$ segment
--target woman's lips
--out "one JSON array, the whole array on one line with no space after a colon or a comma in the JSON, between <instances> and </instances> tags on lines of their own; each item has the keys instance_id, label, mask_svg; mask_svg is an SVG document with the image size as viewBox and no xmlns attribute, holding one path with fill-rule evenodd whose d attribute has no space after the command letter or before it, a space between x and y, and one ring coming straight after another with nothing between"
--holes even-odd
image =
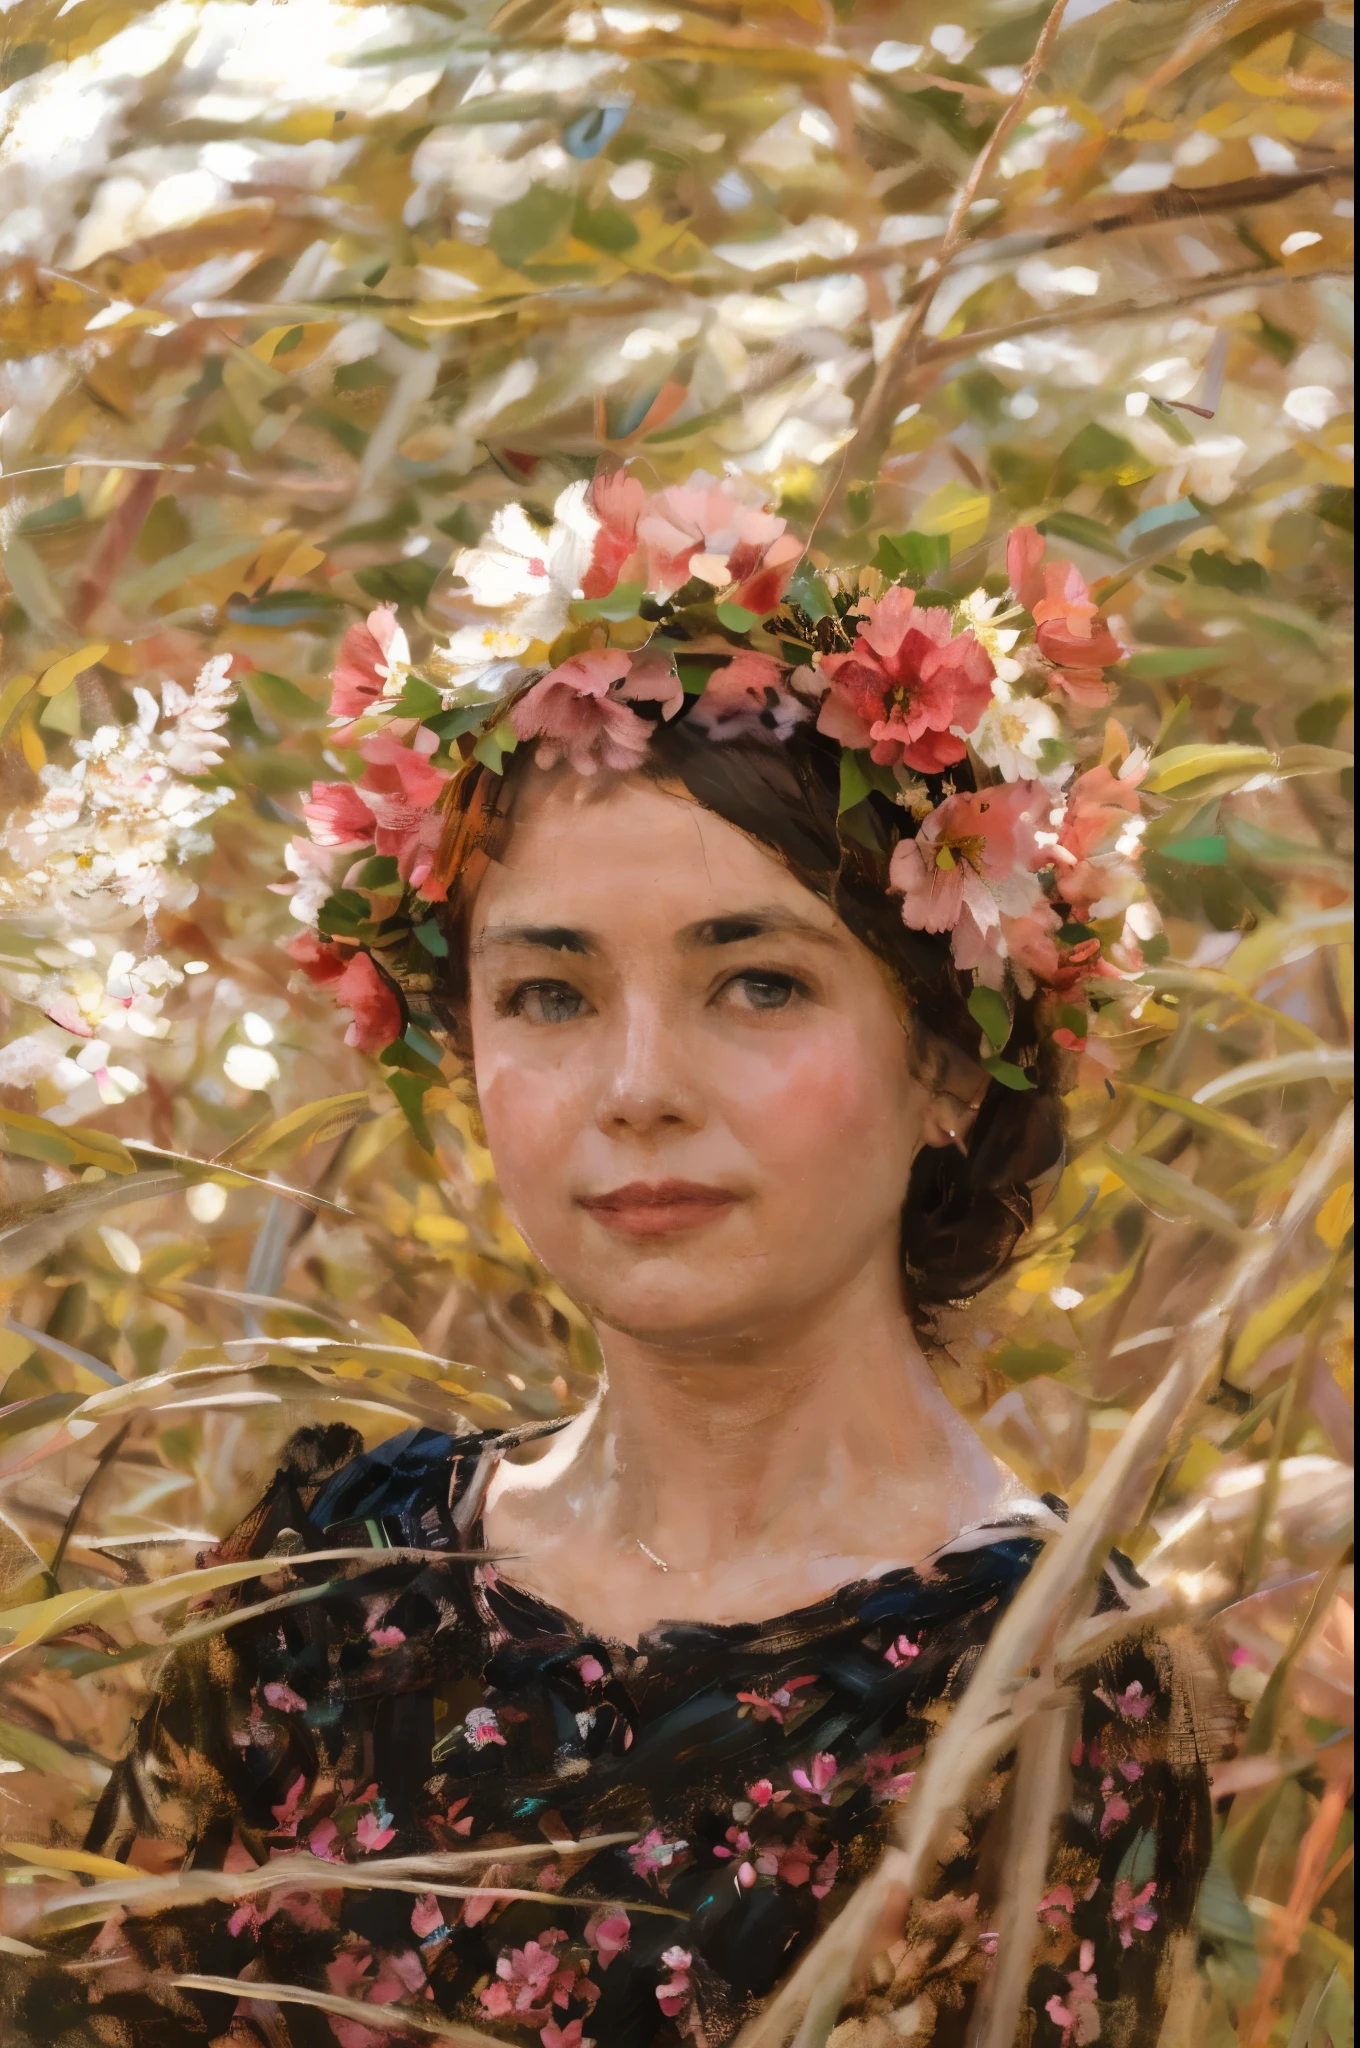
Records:
<instances>
[{"instance_id":1,"label":"woman's lips","mask_svg":"<svg viewBox=\"0 0 1360 2048\"><path fill-rule=\"evenodd\" d=\"M581 1198L580 1204L608 1228L636 1237L659 1236L696 1228L717 1219L735 1204L738 1197L725 1189L681 1180L669 1180L659 1183L633 1182L599 1196Z\"/></svg>"}]
</instances>

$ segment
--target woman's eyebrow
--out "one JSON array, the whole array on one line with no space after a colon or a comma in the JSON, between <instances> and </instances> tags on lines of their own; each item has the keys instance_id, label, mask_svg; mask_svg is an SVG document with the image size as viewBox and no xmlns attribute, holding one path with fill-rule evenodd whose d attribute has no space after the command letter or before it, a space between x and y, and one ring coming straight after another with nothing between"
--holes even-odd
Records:
<instances>
[{"instance_id":1,"label":"woman's eyebrow","mask_svg":"<svg viewBox=\"0 0 1360 2048\"><path fill-rule=\"evenodd\" d=\"M524 925L491 927L474 941L472 951L479 954L493 947L532 947L581 955L591 954L598 949L587 934L569 927Z\"/></svg>"},{"instance_id":2,"label":"woman's eyebrow","mask_svg":"<svg viewBox=\"0 0 1360 2048\"><path fill-rule=\"evenodd\" d=\"M689 949L737 944L754 939L778 935L795 935L834 945L838 943L838 934L781 908L758 908L704 919L678 933L679 944Z\"/></svg>"}]
</instances>

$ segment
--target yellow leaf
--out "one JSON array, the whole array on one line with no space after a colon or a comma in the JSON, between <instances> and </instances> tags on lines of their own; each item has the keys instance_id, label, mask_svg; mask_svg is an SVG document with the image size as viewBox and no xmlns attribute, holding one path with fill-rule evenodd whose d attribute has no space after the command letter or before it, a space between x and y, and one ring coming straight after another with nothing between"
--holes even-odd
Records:
<instances>
[{"instance_id":1,"label":"yellow leaf","mask_svg":"<svg viewBox=\"0 0 1360 2048\"><path fill-rule=\"evenodd\" d=\"M30 711L25 711L20 728L20 746L27 765L37 774L46 764L46 750Z\"/></svg>"},{"instance_id":2,"label":"yellow leaf","mask_svg":"<svg viewBox=\"0 0 1360 2048\"><path fill-rule=\"evenodd\" d=\"M307 1103L258 1129L252 1131L221 1155L218 1163L248 1167L277 1152L280 1161L348 1132L369 1111L369 1098L365 1092L351 1092Z\"/></svg>"},{"instance_id":3,"label":"yellow leaf","mask_svg":"<svg viewBox=\"0 0 1360 2048\"><path fill-rule=\"evenodd\" d=\"M1354 1187L1351 1181L1333 1191L1321 1208L1315 1221L1316 1233L1326 1247L1333 1252L1338 1251L1348 1230L1354 1226Z\"/></svg>"},{"instance_id":4,"label":"yellow leaf","mask_svg":"<svg viewBox=\"0 0 1360 2048\"><path fill-rule=\"evenodd\" d=\"M1272 770L1276 764L1275 755L1265 747L1231 744L1216 745L1196 743L1176 748L1154 758L1142 787L1147 793L1161 795L1206 777L1227 774L1246 776Z\"/></svg>"},{"instance_id":5,"label":"yellow leaf","mask_svg":"<svg viewBox=\"0 0 1360 2048\"><path fill-rule=\"evenodd\" d=\"M42 675L37 686L40 694L46 697L55 697L66 689L77 676L100 661L108 651L108 643L92 643L79 650L63 657L49 667Z\"/></svg>"},{"instance_id":6,"label":"yellow leaf","mask_svg":"<svg viewBox=\"0 0 1360 2048\"><path fill-rule=\"evenodd\" d=\"M413 1234L420 1241L441 1252L465 1246L468 1240L468 1227L457 1219L445 1214L426 1214L416 1218L413 1227Z\"/></svg>"},{"instance_id":7,"label":"yellow leaf","mask_svg":"<svg viewBox=\"0 0 1360 2048\"><path fill-rule=\"evenodd\" d=\"M1196 1126L1228 1140L1250 1155L1262 1161L1274 1160L1278 1149L1271 1139L1255 1128L1245 1119L1227 1112L1217 1111L1176 1093L1155 1088L1139 1083L1130 1082L1125 1084L1132 1095L1178 1115Z\"/></svg>"},{"instance_id":8,"label":"yellow leaf","mask_svg":"<svg viewBox=\"0 0 1360 2048\"><path fill-rule=\"evenodd\" d=\"M1303 142L1310 140L1324 118L1318 112L1290 104L1277 106L1273 111L1274 123L1280 134L1292 141Z\"/></svg>"},{"instance_id":9,"label":"yellow leaf","mask_svg":"<svg viewBox=\"0 0 1360 2048\"><path fill-rule=\"evenodd\" d=\"M39 1867L56 1871L75 1872L109 1880L126 1880L129 1874L127 1865L91 1852L75 1849L50 1847L33 1843L0 1839L0 1850Z\"/></svg>"},{"instance_id":10,"label":"yellow leaf","mask_svg":"<svg viewBox=\"0 0 1360 2048\"><path fill-rule=\"evenodd\" d=\"M1238 1235L1239 1227L1232 1211L1222 1199L1167 1165L1104 1145L1101 1153L1122 1182L1154 1214L1171 1222L1193 1222L1230 1238Z\"/></svg>"},{"instance_id":11,"label":"yellow leaf","mask_svg":"<svg viewBox=\"0 0 1360 2048\"><path fill-rule=\"evenodd\" d=\"M1331 1268L1324 1264L1303 1277L1249 1317L1234 1344L1227 1367L1227 1376L1235 1381L1252 1366L1287 1329L1296 1316L1309 1306L1320 1292Z\"/></svg>"},{"instance_id":12,"label":"yellow leaf","mask_svg":"<svg viewBox=\"0 0 1360 2048\"><path fill-rule=\"evenodd\" d=\"M35 687L35 677L30 674L18 674L0 692L0 739L2 739L11 721L26 697Z\"/></svg>"},{"instance_id":13,"label":"yellow leaf","mask_svg":"<svg viewBox=\"0 0 1360 2048\"><path fill-rule=\"evenodd\" d=\"M917 513L914 523L916 530L929 535L946 535L950 540L952 553L973 545L985 535L990 512L991 497L959 481L951 481L933 493Z\"/></svg>"},{"instance_id":14,"label":"yellow leaf","mask_svg":"<svg viewBox=\"0 0 1360 2048\"><path fill-rule=\"evenodd\" d=\"M275 573L275 578L286 577L294 578L306 575L321 565L326 559L324 551L305 541L296 546Z\"/></svg>"},{"instance_id":15,"label":"yellow leaf","mask_svg":"<svg viewBox=\"0 0 1360 2048\"><path fill-rule=\"evenodd\" d=\"M1234 82L1245 91L1257 97L1283 97L1288 89L1286 82L1280 76L1272 76L1244 62L1233 66L1230 72Z\"/></svg>"}]
</instances>

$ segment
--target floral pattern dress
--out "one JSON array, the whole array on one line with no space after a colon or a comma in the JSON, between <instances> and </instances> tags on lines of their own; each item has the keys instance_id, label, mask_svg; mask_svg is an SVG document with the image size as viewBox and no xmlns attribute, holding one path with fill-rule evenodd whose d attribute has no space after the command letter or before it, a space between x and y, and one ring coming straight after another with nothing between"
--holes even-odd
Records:
<instances>
[{"instance_id":1,"label":"floral pattern dress","mask_svg":"<svg viewBox=\"0 0 1360 2048\"><path fill-rule=\"evenodd\" d=\"M152 2048L201 2040L226 2048L374 2048L431 2034L393 2029L397 2008L541 2048L728 2044L880 1856L920 1755L1041 1548L1031 1523L980 1531L921 1567L894 1571L762 1625L662 1625L633 1648L594 1636L479 1562L478 1500L497 1442L415 1430L357 1458L337 1429L301 1433L256 1510L211 1559L260 1557L262 1574L229 1596L239 1608L295 1597L175 1654L101 1805L87 1847L116 1858L147 1837L185 1846L187 1866L239 1870L305 1851L309 1874L295 1886L111 1920L95 1938L106 1969L65 1972L61 2025L53 2033L40 1970L10 2004L16 2042L87 2038ZM1180 1653L1163 1637L1125 1639L1084 1690L1021 2038L1036 2048L1152 2047L1208 1850L1209 1796L1192 1694ZM834 2043L963 2042L994 1943L1009 1768L1004 1762L960 1819L937 1882L837 2027ZM327 1884L337 1867L470 1849L469 1896ZM250 1990L251 1984L306 1988L386 2010L382 2026ZM73 1975L88 1982L97 2033L71 2035ZM371 1548L363 1567L307 1562L307 1551ZM240 1992L173 1988L186 1973L240 1981ZM89 1953L89 1930L62 1938L66 1961ZM1110 1574L1102 1599L1120 1604L1121 1578Z\"/></svg>"}]
</instances>

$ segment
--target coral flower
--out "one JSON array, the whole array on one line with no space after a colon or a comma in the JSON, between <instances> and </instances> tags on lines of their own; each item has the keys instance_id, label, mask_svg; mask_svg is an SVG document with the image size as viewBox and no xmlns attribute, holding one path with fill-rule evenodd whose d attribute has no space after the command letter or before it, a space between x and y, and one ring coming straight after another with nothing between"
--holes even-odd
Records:
<instances>
[{"instance_id":1,"label":"coral flower","mask_svg":"<svg viewBox=\"0 0 1360 2048\"><path fill-rule=\"evenodd\" d=\"M357 951L332 986L336 1004L353 1012L353 1021L346 1033L346 1043L364 1052L379 1052L399 1038L402 1028L402 1012L398 997L367 952Z\"/></svg>"},{"instance_id":2,"label":"coral flower","mask_svg":"<svg viewBox=\"0 0 1360 2048\"><path fill-rule=\"evenodd\" d=\"M437 802L450 777L449 771L434 767L429 758L438 748L438 736L424 726L416 726L408 746L394 727L366 737L358 748L367 765L356 790L372 816L374 842L378 853L396 857L401 878L436 901L444 890L429 885L441 828Z\"/></svg>"},{"instance_id":3,"label":"coral flower","mask_svg":"<svg viewBox=\"0 0 1360 2048\"><path fill-rule=\"evenodd\" d=\"M379 697L399 695L410 661L409 643L403 630L397 623L394 605L388 604L377 607L364 622L354 623L344 635L332 678L333 690L330 708L331 716L353 719L362 715Z\"/></svg>"},{"instance_id":4,"label":"coral flower","mask_svg":"<svg viewBox=\"0 0 1360 2048\"><path fill-rule=\"evenodd\" d=\"M539 740L535 759L546 769L564 757L578 774L589 775L602 768L626 773L639 767L645 754L650 732L646 723L613 693L614 686L632 678L633 658L622 650L595 649L569 659L532 686L510 711L510 723L520 741Z\"/></svg>"},{"instance_id":5,"label":"coral flower","mask_svg":"<svg viewBox=\"0 0 1360 2048\"><path fill-rule=\"evenodd\" d=\"M306 974L311 981L321 986L332 985L342 978L346 970L346 960L337 948L328 944L309 929L288 942L285 949L289 956Z\"/></svg>"},{"instance_id":6,"label":"coral flower","mask_svg":"<svg viewBox=\"0 0 1360 2048\"><path fill-rule=\"evenodd\" d=\"M1114 915L1126 906L1137 884L1139 841L1141 830L1139 786L1148 769L1146 750L1134 749L1116 774L1103 762L1077 778L1070 790L1055 849L1058 892L1078 917Z\"/></svg>"},{"instance_id":7,"label":"coral flower","mask_svg":"<svg viewBox=\"0 0 1360 2048\"><path fill-rule=\"evenodd\" d=\"M644 562L639 552L638 523L647 505L647 494L640 482L621 470L595 478L589 493L590 508L600 523L589 565L582 578L582 592L587 599L597 599L611 593L621 580L634 580L624 572L631 567L641 568Z\"/></svg>"},{"instance_id":8,"label":"coral flower","mask_svg":"<svg viewBox=\"0 0 1360 2048\"><path fill-rule=\"evenodd\" d=\"M1099 616L1086 583L1074 565L1067 561L1044 562L1044 540L1032 526L1014 529L1008 540L1007 569L1013 590L1035 619L1039 651L1053 666L1052 683L1078 703L1094 707L1108 702L1110 691L1100 671L1123 660L1126 651Z\"/></svg>"},{"instance_id":9,"label":"coral flower","mask_svg":"<svg viewBox=\"0 0 1360 2048\"><path fill-rule=\"evenodd\" d=\"M903 893L902 920L913 929L951 933L953 957L960 968L978 970L981 980L997 982L1007 951L1001 916L1025 918L1048 908L1034 873L1052 856L1035 839L1040 820L1045 819L1052 800L1041 784L1032 781L1006 784L952 796L932 812L915 838L899 842L890 866L890 885Z\"/></svg>"},{"instance_id":10,"label":"coral flower","mask_svg":"<svg viewBox=\"0 0 1360 2048\"><path fill-rule=\"evenodd\" d=\"M874 761L886 765L904 764L923 773L936 773L964 758L966 747L961 735L976 728L990 700L995 671L990 658L970 629L954 636L950 613L944 607L919 607L910 588L893 585L880 600L864 602L861 625L851 652L824 656L819 665L832 684L818 720L818 729L843 745L870 749Z\"/></svg>"},{"instance_id":11,"label":"coral flower","mask_svg":"<svg viewBox=\"0 0 1360 2048\"><path fill-rule=\"evenodd\" d=\"M656 495L637 520L637 537L646 549L648 590L666 597L694 577L761 617L779 602L793 568L803 553L803 544L787 532L785 520L738 494L737 487L700 471L682 485L671 486Z\"/></svg>"},{"instance_id":12,"label":"coral flower","mask_svg":"<svg viewBox=\"0 0 1360 2048\"><path fill-rule=\"evenodd\" d=\"M780 687L785 671L771 656L743 648L711 673L690 717L712 739L720 741L762 732L781 740L808 715L808 708Z\"/></svg>"}]
</instances>

